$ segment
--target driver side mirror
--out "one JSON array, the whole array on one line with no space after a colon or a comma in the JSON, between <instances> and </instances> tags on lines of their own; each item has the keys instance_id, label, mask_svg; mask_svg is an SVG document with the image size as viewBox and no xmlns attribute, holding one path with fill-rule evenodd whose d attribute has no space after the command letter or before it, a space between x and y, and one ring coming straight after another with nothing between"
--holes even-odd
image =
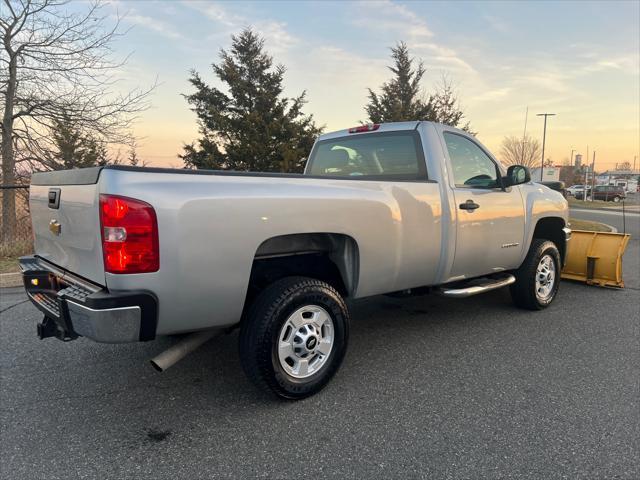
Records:
<instances>
[{"instance_id":1,"label":"driver side mirror","mask_svg":"<svg viewBox=\"0 0 640 480\"><path fill-rule=\"evenodd\" d=\"M513 165L508 167L507 174L503 179L503 184L505 188L511 186L522 184L530 182L531 178L529 170L525 167L520 165Z\"/></svg>"}]
</instances>

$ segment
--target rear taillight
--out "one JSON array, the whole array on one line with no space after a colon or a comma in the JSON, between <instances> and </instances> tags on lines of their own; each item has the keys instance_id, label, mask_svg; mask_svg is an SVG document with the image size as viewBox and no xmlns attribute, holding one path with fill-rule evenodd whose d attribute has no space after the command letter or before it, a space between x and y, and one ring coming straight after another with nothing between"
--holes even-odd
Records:
<instances>
[{"instance_id":1,"label":"rear taillight","mask_svg":"<svg viewBox=\"0 0 640 480\"><path fill-rule=\"evenodd\" d=\"M154 272L159 269L159 249L157 220L153 207L145 202L127 197L102 194L100 198L100 215L105 271L110 273L125 274Z\"/></svg>"}]
</instances>

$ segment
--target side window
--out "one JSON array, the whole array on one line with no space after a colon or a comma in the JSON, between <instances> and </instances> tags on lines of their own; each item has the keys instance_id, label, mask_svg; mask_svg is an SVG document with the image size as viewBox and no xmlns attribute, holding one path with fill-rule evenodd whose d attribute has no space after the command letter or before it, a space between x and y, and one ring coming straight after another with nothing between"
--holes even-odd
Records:
<instances>
[{"instance_id":1,"label":"side window","mask_svg":"<svg viewBox=\"0 0 640 480\"><path fill-rule=\"evenodd\" d=\"M460 187L493 189L500 186L497 167L491 158L487 156L481 148L470 140L460 135L446 132L445 131L444 136L450 159L453 172L455 186Z\"/></svg>"},{"instance_id":2,"label":"side window","mask_svg":"<svg viewBox=\"0 0 640 480\"><path fill-rule=\"evenodd\" d=\"M348 177L352 179L407 180L417 180L426 178L426 167L417 133L412 131L364 134L319 141L311 153L307 173L319 176Z\"/></svg>"}]
</instances>

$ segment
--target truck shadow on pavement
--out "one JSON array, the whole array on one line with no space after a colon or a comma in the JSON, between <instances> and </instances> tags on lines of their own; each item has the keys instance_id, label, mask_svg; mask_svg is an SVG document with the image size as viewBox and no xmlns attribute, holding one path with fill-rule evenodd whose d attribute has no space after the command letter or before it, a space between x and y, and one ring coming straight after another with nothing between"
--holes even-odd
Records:
<instances>
[{"instance_id":1,"label":"truck shadow on pavement","mask_svg":"<svg viewBox=\"0 0 640 480\"><path fill-rule=\"evenodd\" d=\"M352 321L349 350L341 370L322 392L301 402L286 402L259 391L244 377L238 357L236 332L216 338L162 374L155 371L147 361L177 340L164 337L146 344L104 345L81 339L68 343L36 340L33 327L40 316L31 304L19 305L3 314L2 369L1 414L5 453L4 470L21 479L27 452L48 451L56 461L55 472L76 471L91 475L95 464L102 465L101 478L119 478L131 461L145 472L176 471L174 463L158 464L158 458L189 458L178 467L193 468L194 478L211 468L221 472L235 471L239 455L251 462L306 462L294 452L281 457L281 438L314 439L327 452L352 458L392 458L410 451L412 463L429 465L430 456L420 454L427 442L431 451L454 458L443 432L467 432L473 449L498 439L518 438L538 425L553 425L560 413L581 419L590 414L594 399L585 393L584 385L600 385L594 395L603 403L602 391L617 392L608 408L613 409L633 370L633 362L619 352L632 351L634 322L627 320L611 330L598 319L607 312L622 308L621 319L632 318L638 291L612 291L563 282L560 296L549 309L538 313L519 310L511 304L508 289L457 301L432 295L409 298L374 297L351 302ZM53 478L49 464L29 467L33 478ZM388 435L397 438L391 452L382 447ZM585 423L578 420L561 428L578 429ZM123 464L104 460L115 457L126 459ZM280 464L271 464L271 473L280 471ZM188 452L200 450L201 458Z\"/></svg>"},{"instance_id":2,"label":"truck shadow on pavement","mask_svg":"<svg viewBox=\"0 0 640 480\"><path fill-rule=\"evenodd\" d=\"M498 330L506 324L531 320L531 312L524 312L513 307L507 290L459 301L428 295L400 299L381 296L351 302L351 327L349 349L341 369L337 376L320 395L331 395L332 390L350 388L351 381L357 386L365 378L376 377L376 384L369 387L385 389L385 379L401 378L408 362L425 369L438 367L433 363L461 357L480 337L485 338L489 332ZM214 339L164 373L149 372L149 379L157 382L156 388L191 388L216 404L230 402L236 405L292 405L254 388L243 374L237 352L238 330ZM161 339L162 347L155 345L153 351L160 351L175 340ZM554 306L541 315L553 313ZM146 363L145 357L138 360Z\"/></svg>"}]
</instances>

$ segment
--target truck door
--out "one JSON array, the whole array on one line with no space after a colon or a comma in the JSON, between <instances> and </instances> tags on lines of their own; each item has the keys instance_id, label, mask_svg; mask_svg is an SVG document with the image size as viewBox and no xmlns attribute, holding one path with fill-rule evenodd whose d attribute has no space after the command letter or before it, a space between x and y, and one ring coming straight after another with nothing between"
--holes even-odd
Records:
<instances>
[{"instance_id":1,"label":"truck door","mask_svg":"<svg viewBox=\"0 0 640 480\"><path fill-rule=\"evenodd\" d=\"M456 245L451 277L473 277L515 268L519 266L524 238L524 205L519 185L502 189L501 172L497 164L474 139L456 132L447 131L443 133L449 160L449 180L455 196L456 220Z\"/></svg>"}]
</instances>

